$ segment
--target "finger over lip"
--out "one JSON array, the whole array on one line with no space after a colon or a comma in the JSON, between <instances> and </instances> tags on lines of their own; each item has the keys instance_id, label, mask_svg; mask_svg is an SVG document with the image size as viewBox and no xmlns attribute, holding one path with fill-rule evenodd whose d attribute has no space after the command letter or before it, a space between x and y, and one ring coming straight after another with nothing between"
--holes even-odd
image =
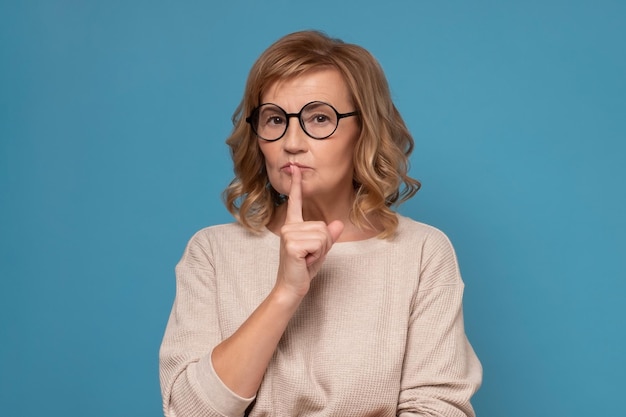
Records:
<instances>
[{"instance_id":1,"label":"finger over lip","mask_svg":"<svg viewBox=\"0 0 626 417\"><path fill-rule=\"evenodd\" d=\"M296 166L290 166L290 173L292 174L292 178L287 205L286 223L303 222L302 209L302 198L301 183L302 179L301 175L300 168Z\"/></svg>"}]
</instances>

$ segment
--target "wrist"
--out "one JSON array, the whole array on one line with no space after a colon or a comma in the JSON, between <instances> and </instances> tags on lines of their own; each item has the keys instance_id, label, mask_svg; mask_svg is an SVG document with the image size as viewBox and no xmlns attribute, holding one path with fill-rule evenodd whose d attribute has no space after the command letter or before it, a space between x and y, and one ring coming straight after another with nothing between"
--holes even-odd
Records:
<instances>
[{"instance_id":1,"label":"wrist","mask_svg":"<svg viewBox=\"0 0 626 417\"><path fill-rule=\"evenodd\" d=\"M268 298L271 303L276 305L283 309L295 311L298 307L302 301L306 293L302 294L292 289L278 283L277 283L269 294Z\"/></svg>"}]
</instances>

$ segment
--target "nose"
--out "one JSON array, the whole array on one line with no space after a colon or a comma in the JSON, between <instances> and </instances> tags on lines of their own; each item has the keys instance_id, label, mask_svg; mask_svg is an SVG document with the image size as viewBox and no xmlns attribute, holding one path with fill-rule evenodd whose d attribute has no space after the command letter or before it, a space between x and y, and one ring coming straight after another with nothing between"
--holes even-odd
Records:
<instances>
[{"instance_id":1,"label":"nose","mask_svg":"<svg viewBox=\"0 0 626 417\"><path fill-rule=\"evenodd\" d=\"M297 118L293 118L295 119L291 119L286 131L281 141L283 149L288 153L296 153L307 152L308 138L306 134L303 130Z\"/></svg>"}]
</instances>

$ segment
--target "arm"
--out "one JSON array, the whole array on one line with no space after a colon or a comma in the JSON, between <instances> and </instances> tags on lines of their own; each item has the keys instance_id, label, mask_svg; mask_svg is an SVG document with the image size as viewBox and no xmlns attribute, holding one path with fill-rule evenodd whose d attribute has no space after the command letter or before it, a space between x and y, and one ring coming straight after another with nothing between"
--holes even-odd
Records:
<instances>
[{"instance_id":1,"label":"arm","mask_svg":"<svg viewBox=\"0 0 626 417\"><path fill-rule=\"evenodd\" d=\"M232 336L223 341L217 308L215 275L209 239L202 232L193 237L176 269L176 296L160 350L160 370L164 412L167 417L243 415L249 404L254 400L256 389L247 395L231 389L232 381L228 379L228 368L220 374L218 366L225 364L224 360L215 367L211 356L220 356L220 348L241 361L231 366L233 371L237 371L242 385L251 380L254 385L261 383L258 375L262 375L287 323L297 305L277 291L272 291L268 296Z\"/></svg>"},{"instance_id":2,"label":"arm","mask_svg":"<svg viewBox=\"0 0 626 417\"><path fill-rule=\"evenodd\" d=\"M281 230L281 242L280 261L276 283L271 293L233 335L218 345L213 351L212 360L216 372L227 386L241 396L252 396L257 392L272 356L291 318L309 289L311 280L315 277L329 250L343 230L343 225L339 222L334 222L328 225L322 222L304 222L302 215L301 172L297 166L292 166L292 180L285 223Z\"/></svg>"},{"instance_id":3,"label":"arm","mask_svg":"<svg viewBox=\"0 0 626 417\"><path fill-rule=\"evenodd\" d=\"M447 417L474 417L474 412L469 400L481 384L482 368L465 335L462 308L463 284L460 276L454 251L448 239L440 232L435 230L424 244L419 287L414 299L410 320L397 414L402 417L418 416Z\"/></svg>"},{"instance_id":4,"label":"arm","mask_svg":"<svg viewBox=\"0 0 626 417\"><path fill-rule=\"evenodd\" d=\"M288 323L308 290L310 283L337 237L341 233L342 225L302 221L299 170L292 183L286 224L281 231L281 252L277 279L273 290L240 327L227 339L221 340L220 325L215 305L215 280L210 254L206 252L210 244L193 239L177 268L177 295L161 349L161 378L164 410L167 417L195 415L242 415L255 396L271 358Z\"/></svg>"},{"instance_id":5,"label":"arm","mask_svg":"<svg viewBox=\"0 0 626 417\"><path fill-rule=\"evenodd\" d=\"M196 415L208 416L241 415L253 398L245 398L237 395L228 389L214 372L210 359L210 350L221 341L216 302L216 287L210 243L205 234L200 232L191 239L176 269L176 296L160 349L160 375L164 414L168 417L182 417Z\"/></svg>"}]
</instances>

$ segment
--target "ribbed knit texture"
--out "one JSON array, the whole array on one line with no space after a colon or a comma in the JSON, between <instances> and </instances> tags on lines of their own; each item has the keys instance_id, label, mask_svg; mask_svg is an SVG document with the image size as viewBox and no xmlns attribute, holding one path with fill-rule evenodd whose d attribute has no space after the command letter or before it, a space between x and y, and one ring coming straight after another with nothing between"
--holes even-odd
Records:
<instances>
[{"instance_id":1,"label":"ribbed knit texture","mask_svg":"<svg viewBox=\"0 0 626 417\"><path fill-rule=\"evenodd\" d=\"M249 416L403 416L474 416L470 398L480 385L482 376L481 366L465 335L462 312L463 286L453 248L445 235L434 228L400 216L398 232L392 240L371 239L355 242L335 243L318 275L313 281L310 291L291 320L270 363L256 398L241 398L229 390L214 372L210 358L211 350L240 326L268 294L275 282L279 259L279 237L266 230L262 235L253 235L237 224L220 225L201 230L191 239L176 269L176 297L160 351L160 371L164 412L167 417L242 416L254 399Z\"/></svg>"}]
</instances>

